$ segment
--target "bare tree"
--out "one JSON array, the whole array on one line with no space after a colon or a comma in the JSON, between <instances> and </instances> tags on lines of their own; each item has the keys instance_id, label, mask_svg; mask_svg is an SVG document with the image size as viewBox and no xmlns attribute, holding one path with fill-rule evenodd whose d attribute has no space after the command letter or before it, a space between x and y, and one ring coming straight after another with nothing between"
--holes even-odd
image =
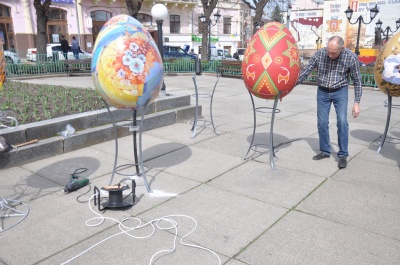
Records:
<instances>
[{"instance_id":1,"label":"bare tree","mask_svg":"<svg viewBox=\"0 0 400 265\"><path fill-rule=\"evenodd\" d=\"M44 0L42 5L41 0L34 0L34 6L36 11L37 29L36 42L37 50L37 54L47 54L46 48L47 44L47 29L48 15L50 11L51 0ZM41 58L37 57L37 61L39 62ZM43 58L47 58L46 56Z\"/></svg>"},{"instance_id":2,"label":"bare tree","mask_svg":"<svg viewBox=\"0 0 400 265\"><path fill-rule=\"evenodd\" d=\"M143 1L144 0L125 0L129 15L137 19L137 16L141 8Z\"/></svg>"},{"instance_id":3,"label":"bare tree","mask_svg":"<svg viewBox=\"0 0 400 265\"><path fill-rule=\"evenodd\" d=\"M264 13L264 8L266 5L270 0L248 0L249 2L245 1L247 0L242 0L242 2L248 6L251 10L254 10L255 14L254 18L253 31L253 35L256 31L256 29L255 25L257 24L261 24L261 19Z\"/></svg>"},{"instance_id":4,"label":"bare tree","mask_svg":"<svg viewBox=\"0 0 400 265\"><path fill-rule=\"evenodd\" d=\"M207 23L201 25L202 29L202 46L201 51L202 57L203 59L208 58L208 49L207 45L208 39L208 35L210 27L209 28L208 23L212 23L210 17L214 10L218 2L218 0L201 0L203 8L203 13L207 22Z\"/></svg>"}]
</instances>

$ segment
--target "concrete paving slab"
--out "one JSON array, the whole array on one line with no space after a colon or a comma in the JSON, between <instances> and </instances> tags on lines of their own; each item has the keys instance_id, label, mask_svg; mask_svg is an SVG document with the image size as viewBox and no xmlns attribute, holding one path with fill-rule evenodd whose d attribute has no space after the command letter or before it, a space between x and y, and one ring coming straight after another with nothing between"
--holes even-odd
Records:
<instances>
[{"instance_id":1,"label":"concrete paving slab","mask_svg":"<svg viewBox=\"0 0 400 265\"><path fill-rule=\"evenodd\" d=\"M235 259L231 259L227 262L223 264L230 265L244 265L247 263L244 263Z\"/></svg>"},{"instance_id":2,"label":"concrete paving slab","mask_svg":"<svg viewBox=\"0 0 400 265\"><path fill-rule=\"evenodd\" d=\"M337 163L332 155L330 158L319 161L315 161L311 159L317 152L309 148L303 147L299 147L293 145L286 149L280 149L278 153L276 153L275 165L278 171L281 168L289 169L298 171L325 178L328 178L332 176L338 171ZM269 154L260 156L254 159L255 161L264 163L267 168L270 168L269 161Z\"/></svg>"},{"instance_id":3,"label":"concrete paving slab","mask_svg":"<svg viewBox=\"0 0 400 265\"><path fill-rule=\"evenodd\" d=\"M377 151L380 145L380 143L375 143L373 144L372 144L366 149L359 153L358 158L364 159L370 161L375 161L380 163L392 165L396 165L400 168L400 145L385 143L379 153L377 153Z\"/></svg>"},{"instance_id":4,"label":"concrete paving slab","mask_svg":"<svg viewBox=\"0 0 400 265\"><path fill-rule=\"evenodd\" d=\"M142 133L142 148L143 162L154 158L171 152L183 148L187 146L180 143L176 143L166 140ZM134 141L133 134L129 136L123 137L117 139L118 145L118 156L129 160L134 161ZM93 148L108 152L115 155L116 151L116 144L114 140L106 142L92 146ZM139 135L137 135L137 153L139 156Z\"/></svg>"},{"instance_id":5,"label":"concrete paving slab","mask_svg":"<svg viewBox=\"0 0 400 265\"><path fill-rule=\"evenodd\" d=\"M195 147L187 147L146 162L148 166L158 170L162 170L171 174L172 174L190 179L201 182L206 182L235 167L245 162L242 159L238 157Z\"/></svg>"},{"instance_id":6,"label":"concrete paving slab","mask_svg":"<svg viewBox=\"0 0 400 265\"><path fill-rule=\"evenodd\" d=\"M353 227L365 230L390 238L400 240L400 205L397 203L400 199L399 194L394 194L371 188L343 182L335 180L329 180L303 202L299 205L298 209L302 211L334 221L349 225Z\"/></svg>"},{"instance_id":7,"label":"concrete paving slab","mask_svg":"<svg viewBox=\"0 0 400 265\"><path fill-rule=\"evenodd\" d=\"M324 178L313 175L287 169L273 170L260 163L250 161L234 169L208 183L209 185L244 196L286 208L292 208L297 204L319 185L324 181Z\"/></svg>"},{"instance_id":8,"label":"concrete paving slab","mask_svg":"<svg viewBox=\"0 0 400 265\"><path fill-rule=\"evenodd\" d=\"M341 170L332 178L339 180L352 183L357 185L364 186L374 189L382 190L386 192L395 194L400 195L400 183L399 174L393 174L399 167L395 165L382 164L382 163L375 161L371 161L357 158L352 159L345 170Z\"/></svg>"},{"instance_id":9,"label":"concrete paving slab","mask_svg":"<svg viewBox=\"0 0 400 265\"><path fill-rule=\"evenodd\" d=\"M191 129L193 125L189 122L176 123L176 124L160 128L159 129L146 132L146 134L162 139L165 139L174 142L189 145L207 139L218 136L213 131L212 126L207 126L202 129L198 129L197 132L198 132L194 138L191 138L192 133Z\"/></svg>"},{"instance_id":10,"label":"concrete paving slab","mask_svg":"<svg viewBox=\"0 0 400 265\"><path fill-rule=\"evenodd\" d=\"M169 201L139 216L147 220L160 216L175 214L189 215L198 221L198 227L196 231L191 238L195 243L205 246L225 255L231 257L251 242L276 221L287 211L285 209L275 206L229 192L205 185L201 186L186 193L179 197Z\"/></svg>"},{"instance_id":11,"label":"concrete paving slab","mask_svg":"<svg viewBox=\"0 0 400 265\"><path fill-rule=\"evenodd\" d=\"M175 239L172 233L158 229L154 235L150 235L151 231L147 231L143 236L150 236L147 238L135 238L138 234L136 230L129 235L124 233L117 235L120 231L116 226L85 240L74 246L55 256L40 262L44 265L49 264L62 264L80 254L84 251L92 247L92 249L73 260L70 264L91 264L95 255L97 264L106 264L111 262L117 264L151 264L163 264L167 265L186 264L196 264L203 265L218 264L218 257L224 263L228 258L218 253L214 254L206 250L194 247L184 245L180 243L181 237ZM198 246L186 238L182 242L196 246ZM170 251L174 248L174 242L176 242L176 247L174 252Z\"/></svg>"},{"instance_id":12,"label":"concrete paving slab","mask_svg":"<svg viewBox=\"0 0 400 265\"><path fill-rule=\"evenodd\" d=\"M61 185L65 186L70 180L71 176L77 169L85 168L88 170L78 175L84 177L91 179L94 179L98 177L112 172L114 168L115 155L89 147L86 148L82 149L57 156L41 160L36 162L23 165L22 167L36 174ZM125 164L132 163L132 160L127 160L123 158L118 158L118 163Z\"/></svg>"},{"instance_id":13,"label":"concrete paving slab","mask_svg":"<svg viewBox=\"0 0 400 265\"><path fill-rule=\"evenodd\" d=\"M87 204L77 202L75 194L67 195L60 191L37 199L28 203L30 209L29 214L23 221L16 226L5 232L0 234L1 245L0 252L1 259L7 264L33 264L38 263L49 256L53 255L74 244L89 237L110 226L110 224L104 224L104 226L87 229L85 221L94 216L87 208Z\"/></svg>"},{"instance_id":14,"label":"concrete paving slab","mask_svg":"<svg viewBox=\"0 0 400 265\"><path fill-rule=\"evenodd\" d=\"M246 122L234 121L223 116L219 116L221 117L213 117L214 125L216 129L216 134L221 134L227 132L235 132L245 128L246 129L253 129L253 123L252 121Z\"/></svg>"},{"instance_id":15,"label":"concrete paving slab","mask_svg":"<svg viewBox=\"0 0 400 265\"><path fill-rule=\"evenodd\" d=\"M292 211L264 234L259 239L244 250L236 259L240 260L248 264L256 265L275 264L346 264L351 265L366 264L370 265L377 264L397 264L400 259L400 254L398 250L400 246L399 241L392 239L367 231L307 214Z\"/></svg>"},{"instance_id":16,"label":"concrete paving slab","mask_svg":"<svg viewBox=\"0 0 400 265\"><path fill-rule=\"evenodd\" d=\"M63 188L60 184L56 183L45 178L39 175L20 167L13 167L1 171L0 180L1 185L0 190L1 197L12 200L27 202L60 190Z\"/></svg>"},{"instance_id":17,"label":"concrete paving slab","mask_svg":"<svg viewBox=\"0 0 400 265\"><path fill-rule=\"evenodd\" d=\"M247 140L248 137L238 134L230 133L226 133L215 138L208 139L191 146L201 148L206 150L210 150L238 157L244 157L250 145ZM233 145L230 143L234 142L237 144Z\"/></svg>"}]
</instances>

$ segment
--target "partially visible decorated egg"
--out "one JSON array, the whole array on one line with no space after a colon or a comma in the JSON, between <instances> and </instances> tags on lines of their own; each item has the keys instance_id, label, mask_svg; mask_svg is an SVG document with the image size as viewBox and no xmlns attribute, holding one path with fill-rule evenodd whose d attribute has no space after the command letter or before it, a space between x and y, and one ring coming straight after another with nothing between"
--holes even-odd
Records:
<instances>
[{"instance_id":1,"label":"partially visible decorated egg","mask_svg":"<svg viewBox=\"0 0 400 265\"><path fill-rule=\"evenodd\" d=\"M400 97L400 33L397 33L389 39L387 43L382 47L379 53L375 64L374 71L374 75L375 81L380 90L386 94L389 93L390 96L396 97Z\"/></svg>"},{"instance_id":2,"label":"partially visible decorated egg","mask_svg":"<svg viewBox=\"0 0 400 265\"><path fill-rule=\"evenodd\" d=\"M143 27L139 21L127 15L118 15L113 17L103 26L96 40L92 61L92 79L97 90L103 99L109 104L118 108L123 108L140 109L145 107L157 97L162 86L163 80L163 65L161 57L156 44L147 30Z\"/></svg>"},{"instance_id":3,"label":"partially visible decorated egg","mask_svg":"<svg viewBox=\"0 0 400 265\"><path fill-rule=\"evenodd\" d=\"M4 54L3 45L0 45L0 91L2 91L2 88L6 78L6 62Z\"/></svg>"},{"instance_id":4,"label":"partially visible decorated egg","mask_svg":"<svg viewBox=\"0 0 400 265\"><path fill-rule=\"evenodd\" d=\"M278 97L282 98L290 93L296 84L300 70L300 62L298 50L295 40L290 32L283 24L276 22L272 22L266 24L257 31L251 39L245 52L242 65L242 76L246 87L252 94L258 97L268 99L275 99L280 91L281 95Z\"/></svg>"}]
</instances>

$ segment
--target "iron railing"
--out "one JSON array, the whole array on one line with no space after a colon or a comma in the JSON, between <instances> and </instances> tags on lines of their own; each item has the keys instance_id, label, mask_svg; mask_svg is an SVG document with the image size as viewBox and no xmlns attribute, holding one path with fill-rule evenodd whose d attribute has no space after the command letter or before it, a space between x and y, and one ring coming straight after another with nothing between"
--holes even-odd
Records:
<instances>
[{"instance_id":1,"label":"iron railing","mask_svg":"<svg viewBox=\"0 0 400 265\"><path fill-rule=\"evenodd\" d=\"M37 55L38 62L24 62L16 64L10 63L6 64L6 77L18 77L36 75L65 74L67 74L67 71L62 60L47 60L47 56L43 56ZM195 60L183 60L177 59L175 60L165 60L164 66L165 75L185 73L195 73ZM201 66L202 72L211 73L216 73L218 68L221 64L221 62L217 60L211 60L209 61L205 60L201 62ZM374 76L370 71L364 71L368 73L361 73L363 86L367 86L376 87ZM307 82L316 83L316 74L314 71L306 80ZM351 80L349 84L353 84Z\"/></svg>"}]
</instances>

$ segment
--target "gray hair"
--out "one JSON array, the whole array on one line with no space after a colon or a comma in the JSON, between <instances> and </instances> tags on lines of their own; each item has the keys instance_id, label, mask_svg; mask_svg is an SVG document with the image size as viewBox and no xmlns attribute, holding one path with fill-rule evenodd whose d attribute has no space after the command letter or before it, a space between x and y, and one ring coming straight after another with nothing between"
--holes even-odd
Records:
<instances>
[{"instance_id":1,"label":"gray hair","mask_svg":"<svg viewBox=\"0 0 400 265\"><path fill-rule=\"evenodd\" d=\"M339 48L342 48L344 45L344 40L339 36L333 36L329 38L328 42L329 44L332 40L332 42L336 42L338 44Z\"/></svg>"}]
</instances>

